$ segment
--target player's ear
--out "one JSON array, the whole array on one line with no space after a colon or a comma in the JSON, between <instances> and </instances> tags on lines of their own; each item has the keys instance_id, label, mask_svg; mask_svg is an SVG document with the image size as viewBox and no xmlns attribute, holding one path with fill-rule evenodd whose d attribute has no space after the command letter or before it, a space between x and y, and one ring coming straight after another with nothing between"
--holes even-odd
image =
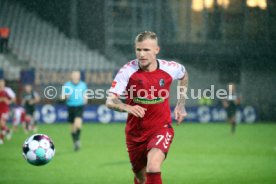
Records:
<instances>
[{"instance_id":1,"label":"player's ear","mask_svg":"<svg viewBox=\"0 0 276 184\"><path fill-rule=\"evenodd\" d=\"M160 47L158 45L155 50L155 51L156 56L159 52L160 50Z\"/></svg>"}]
</instances>

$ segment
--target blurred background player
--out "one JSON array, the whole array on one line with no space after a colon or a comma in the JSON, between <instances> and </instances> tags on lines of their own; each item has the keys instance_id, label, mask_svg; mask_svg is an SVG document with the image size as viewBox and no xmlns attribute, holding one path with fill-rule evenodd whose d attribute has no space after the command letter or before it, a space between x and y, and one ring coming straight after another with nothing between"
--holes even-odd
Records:
<instances>
[{"instance_id":1,"label":"blurred background player","mask_svg":"<svg viewBox=\"0 0 276 184\"><path fill-rule=\"evenodd\" d=\"M71 124L71 133L73 141L74 146L74 150L77 151L80 149L80 137L82 125L82 122L84 106L87 102L87 97L86 99L85 93L87 89L87 86L85 82L81 81L81 75L80 71L72 71L71 76L71 81L66 82L63 86L62 93L62 99L66 99L66 103L68 112L68 120Z\"/></svg>"},{"instance_id":2,"label":"blurred background player","mask_svg":"<svg viewBox=\"0 0 276 184\"><path fill-rule=\"evenodd\" d=\"M229 83L228 86L228 95L227 99L223 101L223 106L225 109L227 113L227 121L230 123L231 127L231 133L235 133L236 129L236 123L237 125L236 118L236 113L238 105L240 105L240 98L236 91L236 85L233 83Z\"/></svg>"},{"instance_id":3,"label":"blurred background player","mask_svg":"<svg viewBox=\"0 0 276 184\"><path fill-rule=\"evenodd\" d=\"M35 119L35 115L36 105L40 102L40 98L39 94L35 91L33 89L32 85L28 84L27 83L24 87L24 92L22 98L22 106L24 107L25 111L25 120L26 130L30 131L31 130L35 132L37 132L37 123Z\"/></svg>"},{"instance_id":4,"label":"blurred background player","mask_svg":"<svg viewBox=\"0 0 276 184\"><path fill-rule=\"evenodd\" d=\"M0 144L4 144L4 140L5 136L8 140L11 138L11 131L8 127L6 123L7 120L9 116L9 112L10 110L9 105L14 102L15 102L16 97L15 94L11 88L5 86L5 81L4 79L0 79L0 125L1 129L0 136Z\"/></svg>"},{"instance_id":5,"label":"blurred background player","mask_svg":"<svg viewBox=\"0 0 276 184\"><path fill-rule=\"evenodd\" d=\"M26 117L25 109L23 107L19 106L15 107L14 107L12 111L13 111L12 113L13 121L12 119L13 127L13 132L16 132L18 128L19 125L22 124L23 129L26 134L28 132L28 128L26 124L25 115Z\"/></svg>"},{"instance_id":6,"label":"blurred background player","mask_svg":"<svg viewBox=\"0 0 276 184\"><path fill-rule=\"evenodd\" d=\"M109 95L105 104L111 109L124 112L128 112L128 116L126 126L126 140L129 156L133 171L135 175L134 184L162 184L161 173L161 166L168 152L174 136L174 131L172 125L171 112L168 99L170 87L173 80L179 80L178 84L180 97L177 102L174 112L175 119L179 125L187 114L185 110L185 98L188 82L188 74L185 69L181 64L157 59L156 57L160 50L157 37L154 32L146 31L137 35L135 42L136 55L137 59L129 62L118 72L112 84ZM124 92L128 93L126 103L123 103L119 98Z\"/></svg>"}]
</instances>

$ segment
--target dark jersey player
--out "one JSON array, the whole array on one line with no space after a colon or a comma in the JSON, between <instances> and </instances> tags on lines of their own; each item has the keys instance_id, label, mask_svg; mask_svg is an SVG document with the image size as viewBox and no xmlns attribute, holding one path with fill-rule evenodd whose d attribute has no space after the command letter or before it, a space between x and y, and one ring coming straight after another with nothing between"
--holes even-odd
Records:
<instances>
[{"instance_id":1,"label":"dark jersey player","mask_svg":"<svg viewBox=\"0 0 276 184\"><path fill-rule=\"evenodd\" d=\"M227 99L223 101L223 105L227 113L227 121L230 123L231 127L231 133L235 133L236 129L236 123L237 125L236 118L236 114L237 108L240 103L240 98L236 91L236 85L234 83L230 83L228 86L228 95Z\"/></svg>"},{"instance_id":2,"label":"dark jersey player","mask_svg":"<svg viewBox=\"0 0 276 184\"><path fill-rule=\"evenodd\" d=\"M158 184L162 183L161 174L161 166L168 152L174 136L169 101L169 90L173 80L179 80L178 85L178 100L174 112L175 118L179 125L187 114L185 110L185 99L188 82L188 74L184 67L178 63L157 59L156 56L159 52L158 40L156 34L148 30L137 35L135 42L135 47L137 59L130 62L123 66L117 74L111 86L109 95L105 104L111 109L128 113L128 116L125 130L127 147L132 168L135 175L134 184ZM120 99L121 94L126 96L126 103L123 103Z\"/></svg>"},{"instance_id":3,"label":"dark jersey player","mask_svg":"<svg viewBox=\"0 0 276 184\"><path fill-rule=\"evenodd\" d=\"M37 124L35 118L35 112L37 103L39 103L40 99L40 98L39 94L35 91L33 89L32 85L28 84L27 83L24 87L24 92L22 96L22 106L23 106L25 110L26 130L28 131L32 130L35 132L37 132Z\"/></svg>"}]
</instances>

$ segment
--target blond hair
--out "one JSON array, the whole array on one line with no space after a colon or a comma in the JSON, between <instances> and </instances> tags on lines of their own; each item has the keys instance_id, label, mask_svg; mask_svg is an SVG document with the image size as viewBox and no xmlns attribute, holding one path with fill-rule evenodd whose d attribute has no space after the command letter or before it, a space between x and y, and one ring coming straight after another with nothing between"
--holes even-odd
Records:
<instances>
[{"instance_id":1,"label":"blond hair","mask_svg":"<svg viewBox=\"0 0 276 184\"><path fill-rule=\"evenodd\" d=\"M149 39L156 40L158 46L158 39L156 33L149 31L145 31L140 33L136 36L135 41L135 43L145 41L143 40Z\"/></svg>"}]
</instances>

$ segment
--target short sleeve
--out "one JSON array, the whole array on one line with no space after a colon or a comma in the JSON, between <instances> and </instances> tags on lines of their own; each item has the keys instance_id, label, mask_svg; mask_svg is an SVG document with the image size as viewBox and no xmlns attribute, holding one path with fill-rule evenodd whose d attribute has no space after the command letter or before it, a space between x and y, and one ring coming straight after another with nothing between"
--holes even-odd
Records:
<instances>
[{"instance_id":1,"label":"short sleeve","mask_svg":"<svg viewBox=\"0 0 276 184\"><path fill-rule=\"evenodd\" d=\"M128 83L129 78L125 72L121 71L119 71L115 77L112 83L111 87L109 91L110 92L114 93L118 95L122 95L124 92Z\"/></svg>"},{"instance_id":2,"label":"short sleeve","mask_svg":"<svg viewBox=\"0 0 276 184\"><path fill-rule=\"evenodd\" d=\"M185 67L181 64L179 64L179 68L178 66L176 73L175 74L175 79L179 79L178 80L182 79L185 75L186 71Z\"/></svg>"},{"instance_id":3,"label":"short sleeve","mask_svg":"<svg viewBox=\"0 0 276 184\"><path fill-rule=\"evenodd\" d=\"M185 75L186 70L184 66L181 64L173 61L169 61L161 60L160 63L160 69L161 69L167 72L173 79L174 80L178 80L182 79Z\"/></svg>"},{"instance_id":4,"label":"short sleeve","mask_svg":"<svg viewBox=\"0 0 276 184\"><path fill-rule=\"evenodd\" d=\"M71 87L67 81L63 86L64 86L64 92L65 94L69 94L71 91L70 92Z\"/></svg>"},{"instance_id":5,"label":"short sleeve","mask_svg":"<svg viewBox=\"0 0 276 184\"><path fill-rule=\"evenodd\" d=\"M11 88L5 88L5 90L11 100L12 99L16 97L16 96L14 92Z\"/></svg>"}]
</instances>

